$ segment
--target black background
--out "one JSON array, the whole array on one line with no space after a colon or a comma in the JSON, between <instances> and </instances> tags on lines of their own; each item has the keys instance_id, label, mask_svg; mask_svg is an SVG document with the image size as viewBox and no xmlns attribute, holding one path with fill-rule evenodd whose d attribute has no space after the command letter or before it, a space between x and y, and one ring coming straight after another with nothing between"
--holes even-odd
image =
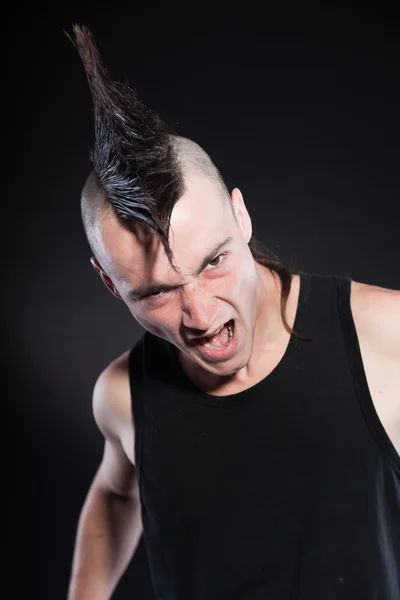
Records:
<instances>
[{"instance_id":1,"label":"black background","mask_svg":"<svg viewBox=\"0 0 400 600\"><path fill-rule=\"evenodd\" d=\"M59 7L53 4L19 3L4 6L2 44L4 181L2 192L3 296L5 371L3 380L5 493L4 529L9 533L6 549L12 586L11 598L65 599L79 511L102 454L102 440L91 415L91 392L97 376L110 360L131 346L142 332L124 305L108 293L89 263L90 254L80 221L79 194L87 173L87 157L92 141L91 99L79 57L65 34L75 21L90 26L106 64L116 78L128 78L144 100L183 135L193 138L205 148L222 171L230 188L240 187L252 217L254 231L286 264L310 272L350 275L356 281L400 289L399 191L400 139L399 99L400 29L395 13L384 7L356 9L324 3L322 7L265 4L256 12L248 4L225 6L199 4L147 6L114 3ZM153 599L143 541L115 594L115 599Z\"/></svg>"}]
</instances>

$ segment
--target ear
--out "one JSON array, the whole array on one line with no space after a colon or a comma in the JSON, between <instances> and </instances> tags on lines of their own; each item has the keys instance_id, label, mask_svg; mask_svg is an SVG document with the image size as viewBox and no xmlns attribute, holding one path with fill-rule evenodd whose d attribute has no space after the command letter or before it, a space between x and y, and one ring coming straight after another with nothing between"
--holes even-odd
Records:
<instances>
[{"instance_id":1,"label":"ear","mask_svg":"<svg viewBox=\"0 0 400 600\"><path fill-rule=\"evenodd\" d=\"M252 226L251 219L248 212L244 202L242 194L238 188L234 188L231 193L231 197L232 205L236 219L238 223L246 243L249 243L252 235Z\"/></svg>"},{"instance_id":2,"label":"ear","mask_svg":"<svg viewBox=\"0 0 400 600\"><path fill-rule=\"evenodd\" d=\"M92 265L96 271L100 276L103 282L109 290L116 298L121 299L122 299L120 295L114 285L112 281L104 271L99 263L96 258L92 256L90 259L90 261Z\"/></svg>"}]
</instances>

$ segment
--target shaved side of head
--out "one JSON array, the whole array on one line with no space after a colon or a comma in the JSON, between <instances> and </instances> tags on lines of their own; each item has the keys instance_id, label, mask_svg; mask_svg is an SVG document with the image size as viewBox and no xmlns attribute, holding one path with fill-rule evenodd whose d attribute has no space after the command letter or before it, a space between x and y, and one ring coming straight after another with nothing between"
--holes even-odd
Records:
<instances>
[{"instance_id":1,"label":"shaved side of head","mask_svg":"<svg viewBox=\"0 0 400 600\"><path fill-rule=\"evenodd\" d=\"M214 183L220 193L221 199L230 200L230 196L219 170L214 164L209 156L201 146L192 140L181 136L171 135L170 140L179 173L183 180L182 196L186 189L185 181L193 175L199 175L208 179ZM107 197L107 193L98 181L96 174L92 171L89 175L84 185L81 196L81 207L82 219L86 235L90 246L95 255L99 260L102 253L100 228L102 219L109 214L115 214L118 219L118 212L113 210L113 206Z\"/></svg>"},{"instance_id":2,"label":"shaved side of head","mask_svg":"<svg viewBox=\"0 0 400 600\"><path fill-rule=\"evenodd\" d=\"M171 139L173 148L177 161L183 172L184 177L189 177L191 173L199 174L215 182L221 189L222 194L229 197L229 193L222 177L218 169L212 161L210 157L201 146L192 140L181 136L173 136Z\"/></svg>"},{"instance_id":3,"label":"shaved side of head","mask_svg":"<svg viewBox=\"0 0 400 600\"><path fill-rule=\"evenodd\" d=\"M99 259L101 252L101 242L100 227L102 218L111 211L111 206L106 197L106 192L98 183L95 173L92 171L87 178L81 193L81 210L82 220L86 236L90 247L94 255Z\"/></svg>"}]
</instances>

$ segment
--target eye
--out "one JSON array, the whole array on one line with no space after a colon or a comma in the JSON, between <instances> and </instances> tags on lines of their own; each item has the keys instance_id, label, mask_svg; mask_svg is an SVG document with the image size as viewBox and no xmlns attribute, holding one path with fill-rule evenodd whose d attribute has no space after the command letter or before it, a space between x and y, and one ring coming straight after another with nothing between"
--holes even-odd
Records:
<instances>
[{"instance_id":1,"label":"eye","mask_svg":"<svg viewBox=\"0 0 400 600\"><path fill-rule=\"evenodd\" d=\"M161 297L167 292L163 291L159 291L161 292L158 292L145 296L145 299L156 299Z\"/></svg>"},{"instance_id":2,"label":"eye","mask_svg":"<svg viewBox=\"0 0 400 600\"><path fill-rule=\"evenodd\" d=\"M209 263L210 266L215 268L219 266L223 261L225 256L225 254L220 254L211 261Z\"/></svg>"}]
</instances>

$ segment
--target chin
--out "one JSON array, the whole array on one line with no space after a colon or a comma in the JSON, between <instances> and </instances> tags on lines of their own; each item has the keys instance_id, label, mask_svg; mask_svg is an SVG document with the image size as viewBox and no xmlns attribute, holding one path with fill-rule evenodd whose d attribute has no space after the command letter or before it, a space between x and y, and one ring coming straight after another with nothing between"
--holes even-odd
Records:
<instances>
[{"instance_id":1,"label":"chin","mask_svg":"<svg viewBox=\"0 0 400 600\"><path fill-rule=\"evenodd\" d=\"M201 361L195 360L204 369L213 374L225 377L233 376L236 373L242 369L250 362L242 359L244 358L237 355L234 355L228 360L211 363L203 360Z\"/></svg>"}]
</instances>

